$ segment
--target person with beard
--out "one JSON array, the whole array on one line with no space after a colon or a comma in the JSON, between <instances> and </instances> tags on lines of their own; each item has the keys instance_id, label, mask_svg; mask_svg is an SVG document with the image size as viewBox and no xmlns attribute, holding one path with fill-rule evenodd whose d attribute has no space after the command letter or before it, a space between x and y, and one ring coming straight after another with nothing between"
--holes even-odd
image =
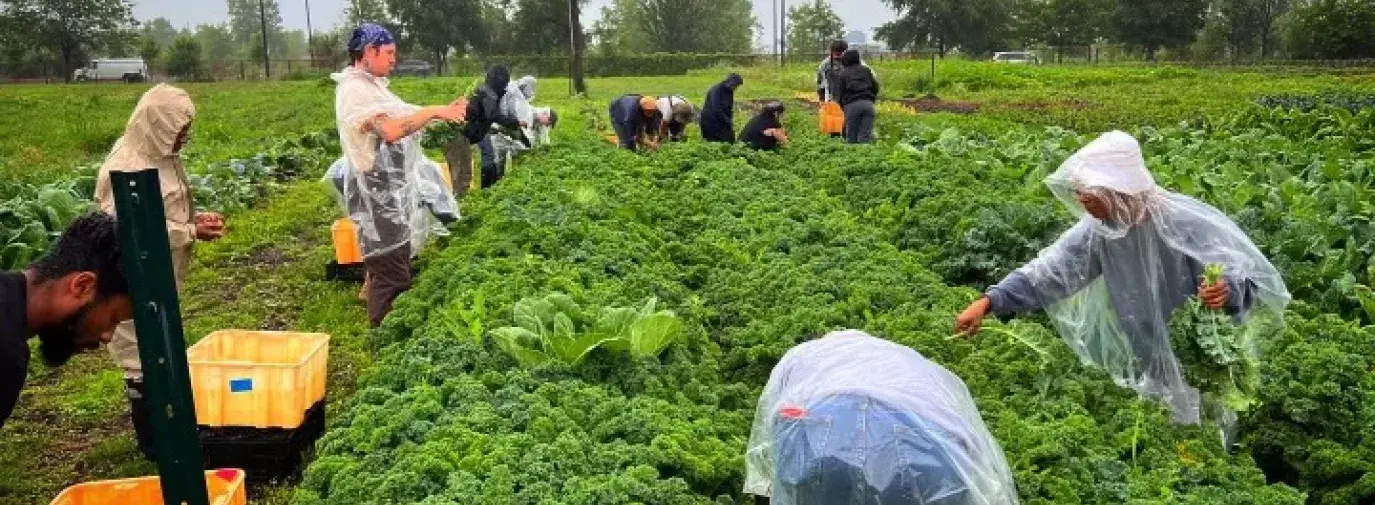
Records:
<instances>
[{"instance_id":1,"label":"person with beard","mask_svg":"<svg viewBox=\"0 0 1375 505\"><path fill-rule=\"evenodd\" d=\"M743 79L739 74L733 73L728 75L726 79L710 88L705 99L699 122L703 139L709 142L733 143L735 139L735 132L733 126L735 92L743 83Z\"/></svg>"},{"instance_id":2,"label":"person with beard","mask_svg":"<svg viewBox=\"0 0 1375 505\"><path fill-rule=\"evenodd\" d=\"M110 173L157 169L163 203L175 282L180 288L189 268L193 245L197 241L211 241L219 239L224 234L224 219L218 214L195 211L189 179L180 157L181 150L187 141L196 111L188 94L183 90L161 83L143 94L129 120L123 136L116 142L98 174L94 197L100 210L113 216L116 211ZM152 435L145 401L136 331L132 320L126 320L119 325L108 348L117 365L123 369L126 382L126 391L132 405L132 419L141 449L152 459Z\"/></svg>"},{"instance_id":3,"label":"person with beard","mask_svg":"<svg viewBox=\"0 0 1375 505\"><path fill-rule=\"evenodd\" d=\"M79 351L93 350L110 341L115 327L132 316L132 304L121 262L119 240L114 217L101 213L93 213L78 218L70 224L47 253L22 272L0 272L0 428L11 414L26 380L30 357L28 338L38 335L42 360L50 367L61 366Z\"/></svg>"}]
</instances>

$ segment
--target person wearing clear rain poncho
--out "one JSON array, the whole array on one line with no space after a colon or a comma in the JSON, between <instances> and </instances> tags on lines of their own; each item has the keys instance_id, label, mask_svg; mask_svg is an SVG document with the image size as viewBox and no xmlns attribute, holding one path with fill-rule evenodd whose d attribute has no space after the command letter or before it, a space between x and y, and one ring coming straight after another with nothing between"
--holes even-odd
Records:
<instances>
[{"instance_id":1,"label":"person wearing clear rain poncho","mask_svg":"<svg viewBox=\"0 0 1375 505\"><path fill-rule=\"evenodd\" d=\"M744 493L769 497L772 505L1006 505L1019 503L1015 486L1002 450L982 420L972 398L961 379L910 348L849 329L798 345L787 352L772 372L758 405L747 450Z\"/></svg>"},{"instance_id":2,"label":"person wearing clear rain poncho","mask_svg":"<svg viewBox=\"0 0 1375 505\"><path fill-rule=\"evenodd\" d=\"M505 125L494 123L487 140L492 151L490 160L484 160L484 164L493 163L489 174L484 174L483 187L488 187L504 176L512 159L518 154L550 143L549 130L553 127L555 116L552 110L548 108L532 107L531 102L535 95L536 78L528 75L509 83L499 102L499 117L515 119L515 126L509 128Z\"/></svg>"},{"instance_id":3,"label":"person wearing clear rain poncho","mask_svg":"<svg viewBox=\"0 0 1375 505\"><path fill-rule=\"evenodd\" d=\"M331 76L337 82L335 110L344 156L331 170L342 188L341 196L349 216L358 228L367 279L366 290L369 320L376 327L389 311L395 298L411 286L411 258L426 242L431 233L444 231L425 210L457 219L457 205L443 180L437 165L425 158L417 135L426 125L435 120L460 121L465 118L467 103L463 98L445 106L419 107L406 103L389 90L387 77L395 66L396 46L391 34L379 25L365 23L354 31L348 45L352 65Z\"/></svg>"},{"instance_id":4,"label":"person wearing clear rain poncho","mask_svg":"<svg viewBox=\"0 0 1375 505\"><path fill-rule=\"evenodd\" d=\"M1013 272L957 317L956 330L973 335L987 313L1008 314L1045 309L1063 338L1083 361L1105 369L1118 383L1166 404L1177 423L1199 423L1202 408L1199 390L1186 382L1171 343L1170 323L1173 313L1196 296L1206 307L1229 314L1233 322L1258 326L1277 323L1290 298L1279 273L1244 233L1223 213L1190 197L1166 191L1155 184L1136 140L1126 133L1110 131L1069 158L1045 183L1080 220L1033 261ZM1204 280L1205 266L1222 266L1221 281L1211 284ZM1228 411L1207 410L1226 427ZM1258 342L1244 342L1248 356L1257 356Z\"/></svg>"}]
</instances>

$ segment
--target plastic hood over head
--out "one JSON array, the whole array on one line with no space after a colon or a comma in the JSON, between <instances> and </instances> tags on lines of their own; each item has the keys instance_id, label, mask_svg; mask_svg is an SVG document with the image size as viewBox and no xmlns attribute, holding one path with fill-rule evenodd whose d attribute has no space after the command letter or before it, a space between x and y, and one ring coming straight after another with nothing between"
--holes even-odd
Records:
<instances>
[{"instance_id":1,"label":"plastic hood over head","mask_svg":"<svg viewBox=\"0 0 1375 505\"><path fill-rule=\"evenodd\" d=\"M527 100L534 100L536 93L536 78L530 75L526 75L517 80L517 86Z\"/></svg>"},{"instance_id":2,"label":"plastic hood over head","mask_svg":"<svg viewBox=\"0 0 1375 505\"><path fill-rule=\"evenodd\" d=\"M1259 352L1258 340L1282 323L1282 313L1291 298L1278 271L1233 221L1215 208L1189 197L1158 188L1146 166L1139 143L1125 132L1108 132L1066 160L1045 182L1057 197L1080 221L1034 259L989 291L1004 290L998 299L1019 301L1021 307L993 307L999 311L1045 308L1063 338L1083 361L1105 369L1119 384L1168 404L1177 422L1194 423L1200 421L1200 391L1186 382L1171 342L1170 323L1173 313L1196 296L1206 266L1219 264L1232 295L1225 312L1246 327L1243 353L1255 359ZM1087 212L1080 198L1098 202L1100 219ZM1216 411L1224 424L1229 412Z\"/></svg>"},{"instance_id":3,"label":"plastic hood over head","mask_svg":"<svg viewBox=\"0 0 1375 505\"><path fill-rule=\"evenodd\" d=\"M124 133L113 146L97 176L94 198L102 212L112 214L116 211L110 173L138 171L153 168L157 170L169 233L169 243L176 255L179 249L189 247L195 240L194 210L189 179L175 145L178 137L192 122L197 113L191 99L184 90L165 84L158 84L143 94L130 117Z\"/></svg>"},{"instance_id":4,"label":"plastic hood over head","mask_svg":"<svg viewBox=\"0 0 1375 505\"><path fill-rule=\"evenodd\" d=\"M747 472L744 492L769 497L773 505L919 505L1002 505L1019 503L1012 476L1000 446L988 431L964 383L956 376L912 349L853 330L831 333L791 349L773 370L758 404L746 456Z\"/></svg>"}]
</instances>

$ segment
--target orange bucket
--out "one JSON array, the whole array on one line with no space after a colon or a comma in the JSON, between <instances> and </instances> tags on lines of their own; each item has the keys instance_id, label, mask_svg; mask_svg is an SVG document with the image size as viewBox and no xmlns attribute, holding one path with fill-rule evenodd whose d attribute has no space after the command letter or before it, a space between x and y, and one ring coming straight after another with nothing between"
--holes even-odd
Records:
<instances>
[{"instance_id":1,"label":"orange bucket","mask_svg":"<svg viewBox=\"0 0 1375 505\"><path fill-rule=\"evenodd\" d=\"M363 262L361 248L358 242L358 230L350 218L341 218L332 223L331 230L336 257L336 262L341 265L359 264Z\"/></svg>"},{"instance_id":2,"label":"orange bucket","mask_svg":"<svg viewBox=\"0 0 1375 505\"><path fill-rule=\"evenodd\" d=\"M160 477L153 476L138 478L93 482L75 485L64 490L50 505L154 505L163 503ZM213 505L244 505L246 501L244 470L236 469L206 471L206 480L209 502Z\"/></svg>"},{"instance_id":3,"label":"orange bucket","mask_svg":"<svg viewBox=\"0 0 1375 505\"><path fill-rule=\"evenodd\" d=\"M834 102L827 102L821 105L819 112L819 124L821 133L829 135L834 134L839 134L843 132L845 117L840 105Z\"/></svg>"}]
</instances>

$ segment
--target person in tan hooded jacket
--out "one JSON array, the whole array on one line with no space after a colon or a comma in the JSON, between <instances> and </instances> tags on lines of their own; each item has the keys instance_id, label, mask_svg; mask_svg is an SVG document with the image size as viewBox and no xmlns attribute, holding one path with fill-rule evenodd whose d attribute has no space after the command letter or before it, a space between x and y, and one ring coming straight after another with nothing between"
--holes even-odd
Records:
<instances>
[{"instance_id":1,"label":"person in tan hooded jacket","mask_svg":"<svg viewBox=\"0 0 1375 505\"><path fill-rule=\"evenodd\" d=\"M124 134L115 144L99 172L95 192L95 199L102 212L115 215L115 205L110 176L111 172L133 172L152 168L158 170L175 280L179 289L186 276L194 243L198 240L216 240L223 235L223 218L216 213L195 213L188 176L180 158L180 152L187 140L196 110L188 94L181 89L160 83L142 96L128 122ZM118 326L108 348L117 365L124 370L127 394L131 402L133 422L140 448L148 458L153 459L152 435L143 390L141 365L134 322L128 319Z\"/></svg>"}]
</instances>

